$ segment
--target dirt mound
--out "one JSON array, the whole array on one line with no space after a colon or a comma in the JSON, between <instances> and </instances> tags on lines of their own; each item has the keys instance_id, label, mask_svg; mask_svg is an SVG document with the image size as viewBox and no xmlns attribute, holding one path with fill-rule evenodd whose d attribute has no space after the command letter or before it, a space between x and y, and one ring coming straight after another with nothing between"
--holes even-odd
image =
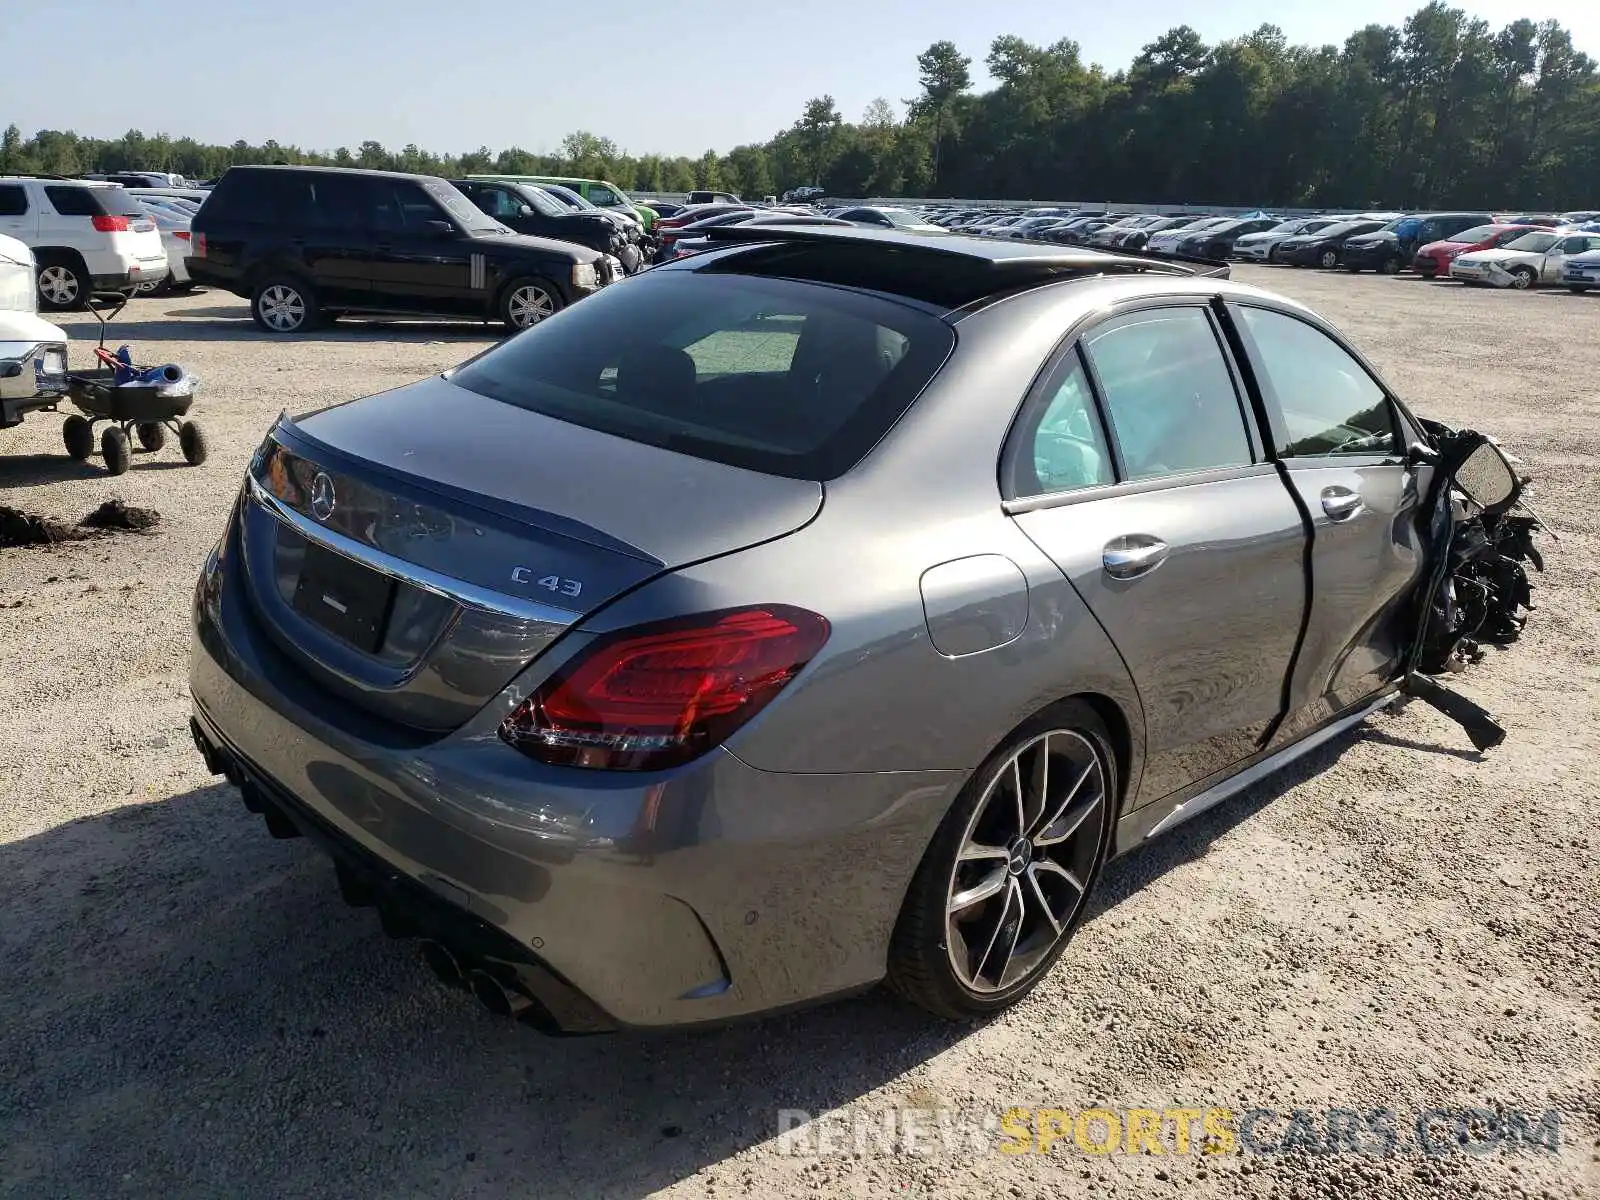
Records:
<instances>
[{"instance_id":1,"label":"dirt mound","mask_svg":"<svg viewBox=\"0 0 1600 1200\"><path fill-rule=\"evenodd\" d=\"M129 506L116 499L107 501L82 519L80 524L88 528L108 530L121 530L144 532L151 530L160 522L160 515L156 510Z\"/></svg>"},{"instance_id":2,"label":"dirt mound","mask_svg":"<svg viewBox=\"0 0 1600 1200\"><path fill-rule=\"evenodd\" d=\"M162 519L156 510L130 506L114 498L102 504L83 518L76 527L70 526L7 506L0 506L0 548L48 545L86 539L107 531L150 532Z\"/></svg>"},{"instance_id":3,"label":"dirt mound","mask_svg":"<svg viewBox=\"0 0 1600 1200\"><path fill-rule=\"evenodd\" d=\"M82 539L88 535L74 528L6 506L0 506L0 547L10 547L40 545Z\"/></svg>"}]
</instances>

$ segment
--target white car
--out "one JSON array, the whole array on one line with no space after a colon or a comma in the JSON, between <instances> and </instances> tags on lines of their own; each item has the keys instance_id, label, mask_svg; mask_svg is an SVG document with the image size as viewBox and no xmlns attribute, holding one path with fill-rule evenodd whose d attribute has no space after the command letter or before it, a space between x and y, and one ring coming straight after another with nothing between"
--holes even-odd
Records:
<instances>
[{"instance_id":1,"label":"white car","mask_svg":"<svg viewBox=\"0 0 1600 1200\"><path fill-rule=\"evenodd\" d=\"M138 202L144 207L156 225L168 260L169 272L163 279L140 283L135 291L140 294L152 293L164 285L176 289L189 287L190 281L185 259L191 251L191 213L179 208L160 203L152 198L140 198Z\"/></svg>"},{"instance_id":2,"label":"white car","mask_svg":"<svg viewBox=\"0 0 1600 1200\"><path fill-rule=\"evenodd\" d=\"M1190 224L1151 234L1145 246L1146 251L1154 252L1175 253L1178 245L1184 238L1218 226L1232 219L1227 217L1213 217L1195 221Z\"/></svg>"},{"instance_id":3,"label":"white car","mask_svg":"<svg viewBox=\"0 0 1600 1200\"><path fill-rule=\"evenodd\" d=\"M1592 249L1579 254L1570 255L1565 258L1561 279L1562 283L1574 292L1582 292L1600 286L1600 249Z\"/></svg>"},{"instance_id":4,"label":"white car","mask_svg":"<svg viewBox=\"0 0 1600 1200\"><path fill-rule=\"evenodd\" d=\"M1239 237L1234 243L1232 256L1245 261L1270 262L1275 260L1275 251L1278 244L1290 237L1313 233L1336 223L1340 218L1319 218L1295 218L1286 220L1269 230Z\"/></svg>"},{"instance_id":5,"label":"white car","mask_svg":"<svg viewBox=\"0 0 1600 1200\"><path fill-rule=\"evenodd\" d=\"M31 248L36 264L39 308L56 311L84 308L94 292L130 292L146 281L164 279L170 268L156 223L134 198L117 185L93 181L22 177L0 177L0 234L16 238Z\"/></svg>"},{"instance_id":6,"label":"white car","mask_svg":"<svg viewBox=\"0 0 1600 1200\"><path fill-rule=\"evenodd\" d=\"M1470 285L1487 285L1522 290L1541 284L1555 284L1563 281L1563 268L1567 258L1600 248L1600 233L1590 233L1569 229L1531 231L1501 247L1458 255L1450 264L1449 277Z\"/></svg>"},{"instance_id":7,"label":"white car","mask_svg":"<svg viewBox=\"0 0 1600 1200\"><path fill-rule=\"evenodd\" d=\"M0 429L19 424L29 410L52 407L66 391L67 336L61 328L38 317L36 307L35 263L30 248L18 239L0 235Z\"/></svg>"}]
</instances>

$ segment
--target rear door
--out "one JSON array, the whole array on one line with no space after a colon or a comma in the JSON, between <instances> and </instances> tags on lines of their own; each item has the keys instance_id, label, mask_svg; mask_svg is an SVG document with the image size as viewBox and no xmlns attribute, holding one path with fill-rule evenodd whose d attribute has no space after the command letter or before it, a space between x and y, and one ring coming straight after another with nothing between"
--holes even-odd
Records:
<instances>
[{"instance_id":1,"label":"rear door","mask_svg":"<svg viewBox=\"0 0 1600 1200\"><path fill-rule=\"evenodd\" d=\"M1116 644L1141 694L1147 731L1146 764L1137 803L1144 805L1224 771L1251 755L1279 716L1307 598L1304 565L1306 535L1300 509L1264 453L1209 306L1199 299L1124 313L1091 329L1055 363L1025 408L1008 457L1008 507L1022 529L1063 571Z\"/></svg>"},{"instance_id":2,"label":"rear door","mask_svg":"<svg viewBox=\"0 0 1600 1200\"><path fill-rule=\"evenodd\" d=\"M1419 476L1406 460L1406 448L1417 436L1376 377L1331 333L1298 313L1253 302L1228 304L1227 310L1261 392L1270 425L1267 436L1311 522L1311 609L1289 694L1287 719L1276 740L1286 741L1381 688L1396 666L1404 639L1407 600L1423 569L1423 540L1418 527Z\"/></svg>"},{"instance_id":3,"label":"rear door","mask_svg":"<svg viewBox=\"0 0 1600 1200\"><path fill-rule=\"evenodd\" d=\"M0 181L0 234L20 239L32 246L38 232L38 212L30 205L27 188L22 183L9 183Z\"/></svg>"}]
</instances>

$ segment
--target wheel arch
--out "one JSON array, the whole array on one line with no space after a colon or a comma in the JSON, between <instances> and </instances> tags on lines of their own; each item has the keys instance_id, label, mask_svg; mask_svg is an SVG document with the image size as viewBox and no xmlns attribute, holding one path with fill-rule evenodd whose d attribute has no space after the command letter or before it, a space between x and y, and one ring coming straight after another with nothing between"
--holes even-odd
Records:
<instances>
[{"instance_id":1,"label":"wheel arch","mask_svg":"<svg viewBox=\"0 0 1600 1200\"><path fill-rule=\"evenodd\" d=\"M36 264L43 266L46 259L57 260L65 260L83 273L86 282L90 275L87 263L80 251L70 246L42 246L32 248Z\"/></svg>"}]
</instances>

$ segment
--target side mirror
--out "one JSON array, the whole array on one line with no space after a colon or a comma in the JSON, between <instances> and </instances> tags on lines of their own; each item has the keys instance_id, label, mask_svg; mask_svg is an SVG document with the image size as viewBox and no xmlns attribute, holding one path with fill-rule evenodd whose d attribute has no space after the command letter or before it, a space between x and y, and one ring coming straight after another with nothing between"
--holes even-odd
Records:
<instances>
[{"instance_id":1,"label":"side mirror","mask_svg":"<svg viewBox=\"0 0 1600 1200\"><path fill-rule=\"evenodd\" d=\"M1477 505L1486 510L1503 507L1515 498L1519 488L1517 477L1506 457L1493 442L1484 441L1466 457L1455 472L1452 483Z\"/></svg>"},{"instance_id":2,"label":"side mirror","mask_svg":"<svg viewBox=\"0 0 1600 1200\"><path fill-rule=\"evenodd\" d=\"M517 215L520 217L530 217L534 215L534 209L529 205L523 204L518 206Z\"/></svg>"},{"instance_id":3,"label":"side mirror","mask_svg":"<svg viewBox=\"0 0 1600 1200\"><path fill-rule=\"evenodd\" d=\"M443 238L454 238L458 232L455 226L450 222L442 220L431 220L424 223L424 231L431 236Z\"/></svg>"}]
</instances>

